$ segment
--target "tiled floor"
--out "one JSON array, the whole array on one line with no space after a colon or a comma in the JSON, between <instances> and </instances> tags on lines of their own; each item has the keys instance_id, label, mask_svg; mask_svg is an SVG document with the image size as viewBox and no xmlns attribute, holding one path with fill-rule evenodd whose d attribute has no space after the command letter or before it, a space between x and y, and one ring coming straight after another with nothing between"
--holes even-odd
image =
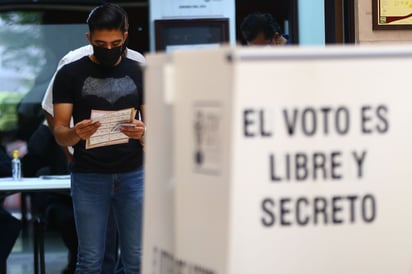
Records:
<instances>
[{"instance_id":1,"label":"tiled floor","mask_svg":"<svg viewBox=\"0 0 412 274\"><path fill-rule=\"evenodd\" d=\"M7 261L7 274L33 274L34 272L33 240L32 226L29 222L27 229L21 233ZM47 274L59 274L66 265L67 261L67 250L58 234L54 231L46 230L45 235L45 268Z\"/></svg>"}]
</instances>

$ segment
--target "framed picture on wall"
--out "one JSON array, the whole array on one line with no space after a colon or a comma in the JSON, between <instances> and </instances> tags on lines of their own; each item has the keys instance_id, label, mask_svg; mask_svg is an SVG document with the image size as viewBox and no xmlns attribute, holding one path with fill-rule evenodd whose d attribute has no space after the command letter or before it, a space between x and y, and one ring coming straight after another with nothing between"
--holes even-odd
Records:
<instances>
[{"instance_id":1,"label":"framed picture on wall","mask_svg":"<svg viewBox=\"0 0 412 274\"><path fill-rule=\"evenodd\" d=\"M194 18L192 19L179 19L155 20L155 47L156 51L169 51L178 48L211 47L216 47L223 43L229 43L229 18Z\"/></svg>"},{"instance_id":2,"label":"framed picture on wall","mask_svg":"<svg viewBox=\"0 0 412 274\"><path fill-rule=\"evenodd\" d=\"M376 30L408 29L412 29L412 1L407 0L403 1L395 0L372 0L372 7L373 29Z\"/></svg>"}]
</instances>

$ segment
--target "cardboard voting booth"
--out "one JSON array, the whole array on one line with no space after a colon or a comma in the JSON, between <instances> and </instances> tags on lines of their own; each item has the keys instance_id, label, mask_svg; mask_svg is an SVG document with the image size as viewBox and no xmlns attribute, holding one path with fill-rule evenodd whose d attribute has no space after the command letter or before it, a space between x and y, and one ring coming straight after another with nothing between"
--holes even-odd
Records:
<instances>
[{"instance_id":1,"label":"cardboard voting booth","mask_svg":"<svg viewBox=\"0 0 412 274\"><path fill-rule=\"evenodd\" d=\"M145 145L145 187L143 235L144 236L143 249L142 273L172 273L169 269L161 268L162 265L173 265L174 243L174 211L173 154L173 106L167 96L168 87L171 87L168 79L173 79L167 76L171 73L172 68L168 56L161 54L147 56L146 60L149 65L144 68L145 88L148 92L145 93L145 116L145 122L147 126Z\"/></svg>"},{"instance_id":2,"label":"cardboard voting booth","mask_svg":"<svg viewBox=\"0 0 412 274\"><path fill-rule=\"evenodd\" d=\"M291 48L230 48L177 52L170 55L170 62L173 66L173 77L168 78L173 90L172 102L173 126L170 130L173 137L173 156L164 158L173 162L173 177L175 181L172 195L168 197L170 207L159 215L170 214L174 219L169 221L170 229L161 228L145 223L145 232L166 229L172 243L162 251L171 260L164 260L148 273L201 273L232 274L315 273L319 274L342 273L412 273L412 185L410 157L412 153L412 113L409 69L412 63L412 49L405 47L365 47ZM148 180L146 190L153 184L159 185L158 192L165 191L166 187ZM147 165L151 152L163 143L155 143L155 148L147 147ZM154 206L152 196L145 196L145 206ZM145 222L157 216L146 214L154 209L145 208Z\"/></svg>"}]
</instances>

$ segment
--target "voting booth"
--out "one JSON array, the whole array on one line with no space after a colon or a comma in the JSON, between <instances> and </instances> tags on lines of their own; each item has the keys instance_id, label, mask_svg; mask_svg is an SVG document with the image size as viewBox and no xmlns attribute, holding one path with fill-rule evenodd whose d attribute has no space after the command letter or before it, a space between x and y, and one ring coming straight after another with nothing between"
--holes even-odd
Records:
<instances>
[{"instance_id":1,"label":"voting booth","mask_svg":"<svg viewBox=\"0 0 412 274\"><path fill-rule=\"evenodd\" d=\"M151 257L150 263L145 257L144 273L188 273L240 274L307 273L327 274L334 273L412 273L412 185L410 156L412 152L412 116L409 68L412 63L412 49L405 47L354 47L290 48L228 48L172 52L157 76L146 78L148 87L155 87L146 89L147 107L152 113L149 126L157 128L158 137L151 131L146 148L146 185L145 204L144 256ZM148 100L160 94L159 101ZM154 65L148 60L147 71ZM164 114L156 119L154 112ZM168 175L175 183L168 183Z\"/></svg>"},{"instance_id":2,"label":"voting booth","mask_svg":"<svg viewBox=\"0 0 412 274\"><path fill-rule=\"evenodd\" d=\"M142 273L173 273L168 270L160 269L161 265L173 265L174 261L174 199L173 152L174 148L173 125L173 105L166 95L168 91L168 87L171 87L168 76L171 72L171 65L169 61L170 57L163 54L158 54L145 57L149 65L144 68L145 86L145 90L150 91L145 93L145 105L150 107L145 107L145 123L149 125L146 133L145 148L145 183L144 216L143 233L144 237L143 250L143 268Z\"/></svg>"}]
</instances>

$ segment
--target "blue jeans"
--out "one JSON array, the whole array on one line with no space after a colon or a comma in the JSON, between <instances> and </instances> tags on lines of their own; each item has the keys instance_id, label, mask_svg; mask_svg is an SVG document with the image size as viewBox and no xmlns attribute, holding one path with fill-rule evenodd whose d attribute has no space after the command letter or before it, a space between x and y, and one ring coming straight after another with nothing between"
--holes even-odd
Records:
<instances>
[{"instance_id":1,"label":"blue jeans","mask_svg":"<svg viewBox=\"0 0 412 274\"><path fill-rule=\"evenodd\" d=\"M113 211L111 211L109 215L109 219L108 221L106 234L105 251L102 268L102 270L101 274L114 274L112 273L120 274L124 274L123 270L118 272L117 270L116 253L118 252L117 247L117 230L115 220L113 213Z\"/></svg>"},{"instance_id":2,"label":"blue jeans","mask_svg":"<svg viewBox=\"0 0 412 274\"><path fill-rule=\"evenodd\" d=\"M110 209L112 207L118 230L121 254L124 271L127 274L140 274L141 248L142 211L143 201L143 167L135 171L124 173L105 174L99 173L72 173L71 178L71 193L73 201L74 212L79 245L78 246L78 259L76 269L76 274L99 274L102 268L105 246L105 237Z\"/></svg>"}]
</instances>

